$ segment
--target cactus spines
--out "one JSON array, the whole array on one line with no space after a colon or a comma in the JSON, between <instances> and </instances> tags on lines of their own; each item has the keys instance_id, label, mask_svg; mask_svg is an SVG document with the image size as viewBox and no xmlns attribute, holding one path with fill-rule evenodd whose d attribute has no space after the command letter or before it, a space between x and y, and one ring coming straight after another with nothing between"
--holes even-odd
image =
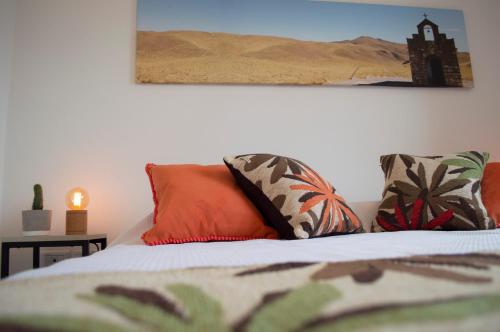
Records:
<instances>
[{"instance_id":1,"label":"cactus spines","mask_svg":"<svg viewBox=\"0 0 500 332\"><path fill-rule=\"evenodd\" d=\"M42 186L39 184L35 184L34 187L34 198L32 206L32 210L43 210L43 193Z\"/></svg>"}]
</instances>

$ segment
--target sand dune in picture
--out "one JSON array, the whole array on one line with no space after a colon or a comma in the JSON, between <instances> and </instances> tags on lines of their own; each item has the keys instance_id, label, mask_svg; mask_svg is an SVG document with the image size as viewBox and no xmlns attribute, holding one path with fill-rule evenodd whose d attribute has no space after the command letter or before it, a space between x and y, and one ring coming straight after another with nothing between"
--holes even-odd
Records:
<instances>
[{"instance_id":1,"label":"sand dune in picture","mask_svg":"<svg viewBox=\"0 0 500 332\"><path fill-rule=\"evenodd\" d=\"M374 81L392 80L411 81L407 45L366 37L361 37L351 41L329 42L315 42L268 36L241 35L222 33L211 33L195 31L181 31L149 32L137 31L136 81L142 83L205 83L313 84L321 85L338 84L356 84ZM472 80L469 53L460 53L459 58L463 75L465 80Z\"/></svg>"}]
</instances>

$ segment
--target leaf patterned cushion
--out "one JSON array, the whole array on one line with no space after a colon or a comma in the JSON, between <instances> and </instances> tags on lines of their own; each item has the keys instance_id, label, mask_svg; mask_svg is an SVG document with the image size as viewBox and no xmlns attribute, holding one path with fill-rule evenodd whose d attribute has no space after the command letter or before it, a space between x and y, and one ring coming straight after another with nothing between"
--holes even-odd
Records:
<instances>
[{"instance_id":1,"label":"leaf patterned cushion","mask_svg":"<svg viewBox=\"0 0 500 332\"><path fill-rule=\"evenodd\" d=\"M401 154L386 155L381 157L381 166L385 175L385 184L382 201L373 225L373 231L435 230L477 230L492 229L496 227L494 222L489 218L481 198L481 182L484 168L489 158L489 154L473 151L440 156L420 157Z\"/></svg>"},{"instance_id":2,"label":"leaf patterned cushion","mask_svg":"<svg viewBox=\"0 0 500 332\"><path fill-rule=\"evenodd\" d=\"M341 196L337 194L335 188L307 165L295 159L268 154L250 154L233 157L225 157L224 161L243 190L260 211L270 226L276 229L282 239L304 239L339 234L363 232L363 228L358 218Z\"/></svg>"}]
</instances>

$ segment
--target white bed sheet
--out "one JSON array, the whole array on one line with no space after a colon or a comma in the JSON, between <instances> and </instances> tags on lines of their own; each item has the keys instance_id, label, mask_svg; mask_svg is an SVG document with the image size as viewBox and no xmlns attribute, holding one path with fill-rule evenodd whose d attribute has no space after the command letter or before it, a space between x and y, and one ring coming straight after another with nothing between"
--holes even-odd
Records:
<instances>
[{"instance_id":1,"label":"white bed sheet","mask_svg":"<svg viewBox=\"0 0 500 332\"><path fill-rule=\"evenodd\" d=\"M356 234L304 240L285 241L273 240L259 240L232 242L192 243L151 247L141 244L118 244L88 257L66 260L49 267L23 272L13 276L9 279L19 279L94 272L135 271L153 271L199 267L226 266L244 266L258 264L294 262L334 262L367 259L389 258L431 254L455 254L485 251L500 251L500 229L495 230L442 232L436 231L414 231L387 233L376 233Z\"/></svg>"}]
</instances>

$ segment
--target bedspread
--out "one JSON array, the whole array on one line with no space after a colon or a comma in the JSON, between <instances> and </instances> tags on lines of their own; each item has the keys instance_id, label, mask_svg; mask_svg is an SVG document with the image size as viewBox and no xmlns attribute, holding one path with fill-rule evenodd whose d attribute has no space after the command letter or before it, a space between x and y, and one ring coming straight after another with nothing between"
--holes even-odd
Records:
<instances>
[{"instance_id":1,"label":"bedspread","mask_svg":"<svg viewBox=\"0 0 500 332\"><path fill-rule=\"evenodd\" d=\"M158 271L112 272L86 273L0 281L0 330L27 331L51 330L62 331L386 331L497 331L500 327L500 252L479 252L481 253L431 255L339 262L291 262L238 267L193 268Z\"/></svg>"}]
</instances>

